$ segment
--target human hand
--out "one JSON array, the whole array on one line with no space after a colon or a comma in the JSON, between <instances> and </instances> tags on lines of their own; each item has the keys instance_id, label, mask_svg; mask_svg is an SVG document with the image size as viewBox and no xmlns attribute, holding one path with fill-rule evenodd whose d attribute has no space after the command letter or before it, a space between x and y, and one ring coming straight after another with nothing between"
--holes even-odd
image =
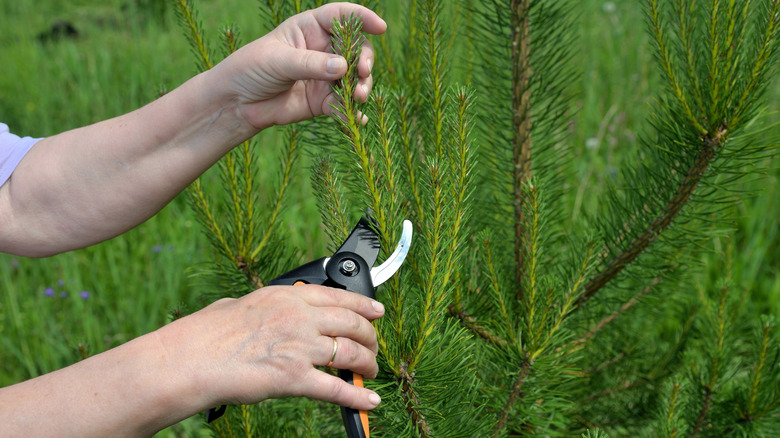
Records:
<instances>
[{"instance_id":1,"label":"human hand","mask_svg":"<svg viewBox=\"0 0 780 438\"><path fill-rule=\"evenodd\" d=\"M369 321L384 315L384 307L378 302L351 292L314 285L299 286L272 286L261 289L238 299L223 299L189 316L169 324L157 332L167 357L174 358L177 369L192 376L185 379L195 383L192 392L202 398L199 404L205 408L226 404L252 404L268 398L304 396L362 410L372 409L379 404L379 397L373 391L350 385L339 378L315 368L330 363L334 347L333 337L337 339L338 349L332 367L348 369L370 378L376 377L378 369L375 356L378 348L375 330Z\"/></svg>"},{"instance_id":2,"label":"human hand","mask_svg":"<svg viewBox=\"0 0 780 438\"><path fill-rule=\"evenodd\" d=\"M243 47L206 73L211 74L211 81L221 98L237 106L238 116L258 131L272 125L287 124L332 112L331 104L336 102L330 87L332 82L342 77L347 71L346 61L341 56L328 52L331 42L330 32L334 18L353 15L362 19L362 30L370 34L382 34L386 29L386 24L378 15L364 7L348 3L333 3L291 17L267 35ZM355 98L365 102L372 86L371 68L375 59L372 45L366 41L363 46L358 65L358 84L355 94Z\"/></svg>"}]
</instances>

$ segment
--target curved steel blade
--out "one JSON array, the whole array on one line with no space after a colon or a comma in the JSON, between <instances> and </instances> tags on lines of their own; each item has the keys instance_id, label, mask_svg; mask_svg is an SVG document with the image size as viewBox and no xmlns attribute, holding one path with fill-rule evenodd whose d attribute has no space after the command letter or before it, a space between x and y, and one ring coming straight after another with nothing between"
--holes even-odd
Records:
<instances>
[{"instance_id":1,"label":"curved steel blade","mask_svg":"<svg viewBox=\"0 0 780 438\"><path fill-rule=\"evenodd\" d=\"M408 220L403 220L403 229L401 237L395 250L385 262L378 266L371 269L371 275L374 288L383 283L394 275L403 263L408 253L410 248L413 231L412 223Z\"/></svg>"}]
</instances>

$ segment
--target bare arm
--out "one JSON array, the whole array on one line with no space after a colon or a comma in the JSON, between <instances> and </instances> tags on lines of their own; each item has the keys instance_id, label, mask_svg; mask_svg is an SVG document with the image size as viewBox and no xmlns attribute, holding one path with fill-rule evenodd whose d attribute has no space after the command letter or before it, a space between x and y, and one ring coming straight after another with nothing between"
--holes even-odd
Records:
<instances>
[{"instance_id":1,"label":"bare arm","mask_svg":"<svg viewBox=\"0 0 780 438\"><path fill-rule=\"evenodd\" d=\"M379 404L379 397L372 391L351 385L314 367L327 365L332 355L334 336L338 341L338 353L333 365L372 377L377 373L376 355L377 347L376 334L369 321L382 316L385 310L376 302L360 295L318 286L267 287L238 299L221 300L202 310L116 348L77 363L69 367L0 390L0 437L131 437L148 436L185 418L225 403L254 403L264 399L289 396L306 396L360 409L372 409Z\"/></svg>"},{"instance_id":2,"label":"bare arm","mask_svg":"<svg viewBox=\"0 0 780 438\"><path fill-rule=\"evenodd\" d=\"M45 256L94 244L122 233L151 217L196 178L233 147L271 125L286 124L328 113L333 99L328 85L347 71L344 58L326 52L330 41L329 30L332 19L343 14L355 13L363 17L365 31L381 34L387 25L368 9L348 4L331 4L324 7L295 16L267 35L242 48L214 68L193 78L163 97L131 113L44 139L34 146L0 190L0 251L29 256ZM359 66L361 81L357 94L362 99L366 98L371 86L370 67L374 57L371 46L366 42Z\"/></svg>"},{"instance_id":3,"label":"bare arm","mask_svg":"<svg viewBox=\"0 0 780 438\"><path fill-rule=\"evenodd\" d=\"M331 19L352 13L361 16L367 33L382 33L386 24L371 11L353 4L331 4L293 17L266 36L246 46L209 71L195 77L162 98L127 115L47 138L34 146L0 190L0 251L38 257L77 248L115 236L152 216L187 185L235 145L270 125L290 123L327 113L332 98L328 85L347 70L342 57L327 53ZM381 317L385 309L373 300L353 294L317 286L267 287L238 299L224 299L147 335L63 369L0 390L0 436L54 436L59 437L146 436L198 412L225 403L252 403L271 397L306 396L358 409L371 409L379 403L378 395L367 389L355 387L315 368L330 363L336 337L339 353L332 366L370 376L376 375L376 333L369 321ZM374 54L367 43L359 65L360 87L356 95L365 100L371 86L370 66Z\"/></svg>"},{"instance_id":4,"label":"bare arm","mask_svg":"<svg viewBox=\"0 0 780 438\"><path fill-rule=\"evenodd\" d=\"M151 217L233 146L254 133L238 122L234 109L225 103L211 100L207 94L207 74L201 74L170 93L140 109L125 115L43 139L29 151L6 184L0 187L0 247L3 251L31 256L44 256L97 243L122 233Z\"/></svg>"}]
</instances>

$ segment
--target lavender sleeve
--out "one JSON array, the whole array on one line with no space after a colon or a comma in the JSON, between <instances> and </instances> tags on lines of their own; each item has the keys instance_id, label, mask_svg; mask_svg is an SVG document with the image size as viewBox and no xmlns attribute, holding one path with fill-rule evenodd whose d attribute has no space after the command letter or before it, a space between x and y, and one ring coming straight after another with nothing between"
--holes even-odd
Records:
<instances>
[{"instance_id":1,"label":"lavender sleeve","mask_svg":"<svg viewBox=\"0 0 780 438\"><path fill-rule=\"evenodd\" d=\"M2 186L8 179L13 171L24 156L30 149L41 138L19 137L10 133L7 125L0 123L0 186Z\"/></svg>"}]
</instances>

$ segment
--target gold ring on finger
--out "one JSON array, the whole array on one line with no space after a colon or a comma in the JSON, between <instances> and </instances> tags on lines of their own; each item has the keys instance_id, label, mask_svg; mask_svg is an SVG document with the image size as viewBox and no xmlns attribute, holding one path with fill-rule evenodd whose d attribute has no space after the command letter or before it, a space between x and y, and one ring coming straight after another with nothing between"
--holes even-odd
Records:
<instances>
[{"instance_id":1,"label":"gold ring on finger","mask_svg":"<svg viewBox=\"0 0 780 438\"><path fill-rule=\"evenodd\" d=\"M333 349L332 356L330 360L326 366L330 368L333 364L335 360L337 354L338 348L338 343L335 337L332 337L333 341Z\"/></svg>"}]
</instances>

